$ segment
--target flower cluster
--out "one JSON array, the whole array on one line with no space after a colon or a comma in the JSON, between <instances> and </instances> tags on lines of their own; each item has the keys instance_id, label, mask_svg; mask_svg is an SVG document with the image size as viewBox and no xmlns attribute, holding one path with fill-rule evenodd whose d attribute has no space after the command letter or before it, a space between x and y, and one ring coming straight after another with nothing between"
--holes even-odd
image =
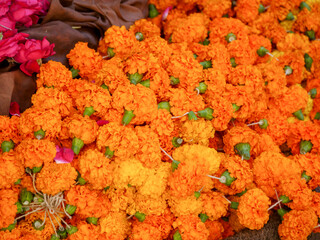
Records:
<instances>
[{"instance_id":1,"label":"flower cluster","mask_svg":"<svg viewBox=\"0 0 320 240\"><path fill-rule=\"evenodd\" d=\"M246 228L256 230L263 228L273 211L283 220L278 230L281 240L304 239L319 228L317 220L320 216L320 195L313 190L320 185L320 109L319 94L320 42L313 39L319 37L320 21L316 21L320 7L318 2L240 0L236 1L188 0L150 0L148 19L138 20L129 28L113 26L107 30L97 50L90 49L87 43L78 42L67 56L72 69L68 69L60 63L50 61L40 67L37 82L37 91L32 98L33 106L18 116L0 117L0 142L2 151L0 155L0 203L11 209L2 214L7 217L1 222L0 238L10 239L25 236L42 239L160 239L209 239L216 240L226 238Z\"/></svg>"}]
</instances>

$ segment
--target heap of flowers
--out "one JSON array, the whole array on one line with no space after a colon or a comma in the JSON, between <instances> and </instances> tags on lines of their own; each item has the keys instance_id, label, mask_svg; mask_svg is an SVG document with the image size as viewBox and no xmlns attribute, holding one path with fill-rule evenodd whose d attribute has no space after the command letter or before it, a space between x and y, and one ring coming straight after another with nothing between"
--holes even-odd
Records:
<instances>
[{"instance_id":1,"label":"heap of flowers","mask_svg":"<svg viewBox=\"0 0 320 240\"><path fill-rule=\"evenodd\" d=\"M42 65L37 80L37 91L32 98L33 106L21 114L12 112L12 117L0 116L0 139L2 151L0 157L0 200L1 206L0 239L159 239L190 240L207 239L214 240L227 238L246 228L254 230L263 228L272 214L278 214L282 221L278 229L281 240L305 239L313 232L319 232L320 204L320 193L314 190L320 185L320 53L320 3L316 1L298 1L240 0L236 1L150 0L149 18L137 21L129 28L113 26L107 30L96 51L83 42L77 43L67 56L72 67L72 72L60 63L52 61Z\"/></svg>"},{"instance_id":2,"label":"heap of flowers","mask_svg":"<svg viewBox=\"0 0 320 240\"><path fill-rule=\"evenodd\" d=\"M50 44L45 37L41 40L29 39L29 34L23 33L18 33L17 27L29 27L38 22L40 16L45 15L49 7L50 3L48 0L33 0L29 1L23 0L1 0L0 13L0 62L5 61L19 63L21 71L30 76L34 73L38 73L43 59L56 54L53 50L55 44Z\"/></svg>"}]
</instances>

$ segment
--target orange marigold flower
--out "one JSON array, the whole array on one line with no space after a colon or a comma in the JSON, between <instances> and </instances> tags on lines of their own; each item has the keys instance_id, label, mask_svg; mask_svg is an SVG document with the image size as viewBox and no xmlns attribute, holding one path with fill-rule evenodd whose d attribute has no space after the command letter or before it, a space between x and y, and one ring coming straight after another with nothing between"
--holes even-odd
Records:
<instances>
[{"instance_id":1,"label":"orange marigold flower","mask_svg":"<svg viewBox=\"0 0 320 240\"><path fill-rule=\"evenodd\" d=\"M223 236L224 228L220 221L215 221L207 220L205 223L205 225L209 232L209 235L208 240L219 240L223 239Z\"/></svg>"},{"instance_id":2,"label":"orange marigold flower","mask_svg":"<svg viewBox=\"0 0 320 240\"><path fill-rule=\"evenodd\" d=\"M203 208L202 213L205 213L209 218L211 221L217 220L222 217L226 215L228 210L228 206L229 204L222 194L218 192L210 192L206 193L201 193L200 198L199 198L202 202Z\"/></svg>"},{"instance_id":3,"label":"orange marigold flower","mask_svg":"<svg viewBox=\"0 0 320 240\"><path fill-rule=\"evenodd\" d=\"M168 206L167 205L166 197L164 195L156 198L153 198L147 197L138 193L137 193L134 198L134 204L132 205L127 208L127 214L132 215L133 215L137 212L144 213L142 214L149 215L160 215L164 213Z\"/></svg>"},{"instance_id":4,"label":"orange marigold flower","mask_svg":"<svg viewBox=\"0 0 320 240\"><path fill-rule=\"evenodd\" d=\"M37 87L39 88L43 86L52 87L56 88L60 90L64 90L68 88L69 84L72 80L72 74L70 70L65 67L62 63L50 60L46 63L41 65L40 67L40 71L37 75L37 81L36 79Z\"/></svg>"},{"instance_id":5,"label":"orange marigold flower","mask_svg":"<svg viewBox=\"0 0 320 240\"><path fill-rule=\"evenodd\" d=\"M75 46L66 57L69 59L69 62L71 66L75 69L79 70L79 75L83 78L91 81L95 80L95 77L102 67L102 62L103 60L101 56L95 50L88 47L88 43L83 42L79 42L75 44Z\"/></svg>"},{"instance_id":6,"label":"orange marigold flower","mask_svg":"<svg viewBox=\"0 0 320 240\"><path fill-rule=\"evenodd\" d=\"M242 22L238 19L234 18L215 18L210 22L209 26L210 34L209 33L210 39L210 43L215 43L219 42L227 46L228 45L228 41L226 40L226 36L230 33L234 34L235 35L237 40L247 40L248 38L249 30L248 32L248 27Z\"/></svg>"},{"instance_id":7,"label":"orange marigold flower","mask_svg":"<svg viewBox=\"0 0 320 240\"><path fill-rule=\"evenodd\" d=\"M312 78L307 80L306 89L308 92L312 89L315 88L317 89L317 93L315 97L315 99L319 99L320 97L320 79L314 78ZM320 49L320 43L319 45L319 51ZM320 57L319 60L320 62Z\"/></svg>"},{"instance_id":8,"label":"orange marigold flower","mask_svg":"<svg viewBox=\"0 0 320 240\"><path fill-rule=\"evenodd\" d=\"M22 164L21 164L20 160L17 159L16 154L14 151L9 151L11 152L6 152L1 154L0 157L0 189L5 188L9 188L14 185L15 182L22 177L24 173L24 169Z\"/></svg>"},{"instance_id":9,"label":"orange marigold flower","mask_svg":"<svg viewBox=\"0 0 320 240\"><path fill-rule=\"evenodd\" d=\"M284 0L280 0L278 1L271 1L270 4L270 12L272 12L280 21L285 20L286 17L289 12L293 9L299 7L301 1L299 0L288 1Z\"/></svg>"},{"instance_id":10,"label":"orange marigold flower","mask_svg":"<svg viewBox=\"0 0 320 240\"><path fill-rule=\"evenodd\" d=\"M97 136L99 126L97 125L96 121L91 119L87 116L83 116L78 114L74 114L68 119L67 120L67 130L68 128L70 138L77 138L81 139L84 143L84 144L88 144L94 142Z\"/></svg>"},{"instance_id":11,"label":"orange marigold flower","mask_svg":"<svg viewBox=\"0 0 320 240\"><path fill-rule=\"evenodd\" d=\"M277 43L277 49L280 51L284 52L288 51L292 51L296 50L304 52L309 52L309 48L310 44L308 37L305 35L300 34L296 33L288 33L283 40Z\"/></svg>"},{"instance_id":12,"label":"orange marigold flower","mask_svg":"<svg viewBox=\"0 0 320 240\"><path fill-rule=\"evenodd\" d=\"M255 34L253 34L249 36L249 44L252 49L255 53L256 63L263 63L267 62L270 58L271 57L267 54L264 55L266 56L259 56L257 52L261 47L263 47L268 50L269 54L271 52L272 48L271 41L267 38L263 36Z\"/></svg>"},{"instance_id":13,"label":"orange marigold flower","mask_svg":"<svg viewBox=\"0 0 320 240\"><path fill-rule=\"evenodd\" d=\"M257 186L261 189L270 197L275 198L275 193L274 189L279 187L282 179L292 179L296 178L297 179L301 178L301 174L302 170L299 165L294 161L290 159L285 157L281 153L267 152L262 152L260 156L255 159L253 165L253 170L255 182Z\"/></svg>"},{"instance_id":14,"label":"orange marigold flower","mask_svg":"<svg viewBox=\"0 0 320 240\"><path fill-rule=\"evenodd\" d=\"M138 32L143 34L143 39L149 38L155 36L160 36L160 28L156 25L151 22L146 20L147 19L142 19L135 21L133 25L130 26L129 31L136 35L137 33Z\"/></svg>"},{"instance_id":15,"label":"orange marigold flower","mask_svg":"<svg viewBox=\"0 0 320 240\"><path fill-rule=\"evenodd\" d=\"M43 163L48 163L53 162L53 160L56 155L56 147L54 143L50 141L45 139L41 140L33 139L24 139L17 147L15 150L16 152L16 158L20 160L24 167L27 168L27 167L31 169L34 167L39 167L43 165Z\"/></svg>"},{"instance_id":16,"label":"orange marigold flower","mask_svg":"<svg viewBox=\"0 0 320 240\"><path fill-rule=\"evenodd\" d=\"M278 232L281 239L301 239L306 240L307 238L311 233L316 225L317 225L318 219L313 209L309 209L304 211L296 210L292 210L284 215L284 219L280 225L279 224Z\"/></svg>"},{"instance_id":17,"label":"orange marigold flower","mask_svg":"<svg viewBox=\"0 0 320 240\"><path fill-rule=\"evenodd\" d=\"M79 222L76 226L78 229L78 231L73 234L69 235L68 239L69 238L71 240L83 240L90 239L94 240L103 239L102 236L99 236L99 227L96 226L92 224L89 224L83 221Z\"/></svg>"},{"instance_id":18,"label":"orange marigold flower","mask_svg":"<svg viewBox=\"0 0 320 240\"><path fill-rule=\"evenodd\" d=\"M31 100L34 107L39 108L40 108L46 111L51 109L59 112L59 114L63 117L65 117L69 115L73 106L71 97L69 97L67 93L62 91L57 90L59 89L50 88L40 87L34 95L33 95Z\"/></svg>"},{"instance_id":19,"label":"orange marigold flower","mask_svg":"<svg viewBox=\"0 0 320 240\"><path fill-rule=\"evenodd\" d=\"M171 6L172 6L172 7L177 5L177 0L148 0L149 4L154 4L156 6L157 10L163 11L167 8Z\"/></svg>"},{"instance_id":20,"label":"orange marigold flower","mask_svg":"<svg viewBox=\"0 0 320 240\"><path fill-rule=\"evenodd\" d=\"M107 195L111 202L111 212L119 212L123 211L125 212L128 206L133 204L134 203L134 199L133 198L135 197L136 189L132 187L130 187L123 189L116 189L112 187L106 191L106 195Z\"/></svg>"},{"instance_id":21,"label":"orange marigold flower","mask_svg":"<svg viewBox=\"0 0 320 240\"><path fill-rule=\"evenodd\" d=\"M174 124L172 118L171 120L172 115L165 109L158 109L157 113L157 117L150 123L150 126L153 131L157 133L160 139L165 135L166 136L170 136L174 129Z\"/></svg>"},{"instance_id":22,"label":"orange marigold flower","mask_svg":"<svg viewBox=\"0 0 320 240\"><path fill-rule=\"evenodd\" d=\"M157 115L157 101L154 92L150 89L141 85L141 84L135 85L131 84L127 86L119 86L113 94L113 99L112 106L120 112L133 111L134 117L130 123L130 124L134 124L138 125L139 124L148 123L152 122Z\"/></svg>"},{"instance_id":23,"label":"orange marigold flower","mask_svg":"<svg viewBox=\"0 0 320 240\"><path fill-rule=\"evenodd\" d=\"M21 135L25 138L35 138L34 132L41 130L45 131L45 138L50 139L54 139L61 130L61 116L56 110L50 109L45 111L41 108L31 107L22 113L20 119L19 130Z\"/></svg>"},{"instance_id":24,"label":"orange marigold flower","mask_svg":"<svg viewBox=\"0 0 320 240\"><path fill-rule=\"evenodd\" d=\"M138 137L135 132L133 128L127 126L123 126L118 123L114 122L110 122L110 123L100 127L98 133L97 142L97 146L100 150L104 152L106 147L109 147L111 151L114 151L114 155L121 158L125 159L126 158L131 157L138 152L139 146Z\"/></svg>"},{"instance_id":25,"label":"orange marigold flower","mask_svg":"<svg viewBox=\"0 0 320 240\"><path fill-rule=\"evenodd\" d=\"M248 162L241 160L241 158L237 156L225 156L225 157L222 162L221 166L219 170L215 175L216 176L220 176L226 171L228 171L231 177L235 179L231 184L232 185L228 186L225 184L216 179L213 179L215 188L224 193L224 194L233 195L241 192L248 188L251 183L252 185L253 179L253 173Z\"/></svg>"},{"instance_id":26,"label":"orange marigold flower","mask_svg":"<svg viewBox=\"0 0 320 240\"><path fill-rule=\"evenodd\" d=\"M161 231L155 226L153 226L144 222L140 222L137 220L135 220L132 225L132 231L130 237L130 239L137 240L157 239L162 239L161 236Z\"/></svg>"},{"instance_id":27,"label":"orange marigold flower","mask_svg":"<svg viewBox=\"0 0 320 240\"><path fill-rule=\"evenodd\" d=\"M317 11L317 8L312 7L312 9L310 12L307 8L303 8L299 13L297 16L297 20L294 22L293 27L294 31L298 31L302 33L304 33L309 30L313 30L316 34L319 31L320 27L319 22L320 20L319 11Z\"/></svg>"},{"instance_id":28,"label":"orange marigold flower","mask_svg":"<svg viewBox=\"0 0 320 240\"><path fill-rule=\"evenodd\" d=\"M260 153L267 151L275 152L279 152L280 153L281 151L278 145L273 141L272 137L265 133L259 135L259 140L257 148L258 148L258 155L260 155Z\"/></svg>"},{"instance_id":29,"label":"orange marigold flower","mask_svg":"<svg viewBox=\"0 0 320 240\"><path fill-rule=\"evenodd\" d=\"M120 235L118 236L122 238L120 239L125 239L128 235L130 231L130 225L127 219L125 212L110 212L110 213L100 219L99 218L100 228L100 232L108 237L114 235Z\"/></svg>"},{"instance_id":30,"label":"orange marigold flower","mask_svg":"<svg viewBox=\"0 0 320 240\"><path fill-rule=\"evenodd\" d=\"M199 119L197 120L192 120L184 122L181 127L181 136L185 142L190 142L193 144L199 144L204 146L208 146L209 144L209 138L213 138L214 136L215 130L213 127L211 122L203 119Z\"/></svg>"},{"instance_id":31,"label":"orange marigold flower","mask_svg":"<svg viewBox=\"0 0 320 240\"><path fill-rule=\"evenodd\" d=\"M186 240L207 239L209 236L209 232L206 227L204 223L203 224L198 216L190 215L185 215L178 218L177 218L173 224L173 227L178 229L180 234L181 234L182 239Z\"/></svg>"},{"instance_id":32,"label":"orange marigold flower","mask_svg":"<svg viewBox=\"0 0 320 240\"><path fill-rule=\"evenodd\" d=\"M292 154L305 154L304 150L300 147L302 139L303 140L311 142L312 146L311 150L309 151L312 153L319 154L320 152L320 140L318 136L318 135L320 131L320 126L311 122L312 121L298 121L293 124L290 124L289 132L287 142L289 148L291 148Z\"/></svg>"},{"instance_id":33,"label":"orange marigold flower","mask_svg":"<svg viewBox=\"0 0 320 240\"><path fill-rule=\"evenodd\" d=\"M254 64L256 59L256 55L255 51L252 50L249 44L249 41L245 39L238 39L240 40L235 40L231 42L227 45L228 53L229 51L230 58L234 58L236 64L239 65L252 65Z\"/></svg>"},{"instance_id":34,"label":"orange marigold flower","mask_svg":"<svg viewBox=\"0 0 320 240\"><path fill-rule=\"evenodd\" d=\"M231 6L231 2L227 0L222 0L224 1L218 0L203 0L205 1L200 1L199 4L202 9L202 12L212 19L218 18L221 17L226 14L230 10Z\"/></svg>"},{"instance_id":35,"label":"orange marigold flower","mask_svg":"<svg viewBox=\"0 0 320 240\"><path fill-rule=\"evenodd\" d=\"M19 130L20 118L16 116L12 116L10 119L8 116L1 115L0 118L0 143L1 145L3 141L8 141L13 140L14 143L17 144L21 141L21 137L19 135Z\"/></svg>"},{"instance_id":36,"label":"orange marigold flower","mask_svg":"<svg viewBox=\"0 0 320 240\"><path fill-rule=\"evenodd\" d=\"M207 89L204 95L204 97L207 101L208 98L215 99L216 96L218 95L222 95L222 94L225 90L226 84L226 80L225 73L223 73L219 70L212 68L207 69L203 70L203 79L207 86Z\"/></svg>"},{"instance_id":37,"label":"orange marigold flower","mask_svg":"<svg viewBox=\"0 0 320 240\"><path fill-rule=\"evenodd\" d=\"M246 228L246 227L242 225L239 221L239 218L236 211L231 211L231 213L228 219L230 220L228 221L232 230L236 232L237 233Z\"/></svg>"},{"instance_id":38,"label":"orange marigold flower","mask_svg":"<svg viewBox=\"0 0 320 240\"><path fill-rule=\"evenodd\" d=\"M84 218L91 217L97 217L95 218L105 217L109 215L109 211L111 207L111 203L107 196L100 191L94 190L89 190L89 188L85 186L81 186L77 185L72 188L67 192L65 196L67 203L72 205L77 206L76 213Z\"/></svg>"},{"instance_id":39,"label":"orange marigold flower","mask_svg":"<svg viewBox=\"0 0 320 240\"><path fill-rule=\"evenodd\" d=\"M186 197L178 197L170 196L168 199L168 204L170 207L171 212L177 217L184 215L191 215L198 216L201 212L203 207L202 202L200 199L198 199L193 195Z\"/></svg>"},{"instance_id":40,"label":"orange marigold flower","mask_svg":"<svg viewBox=\"0 0 320 240\"><path fill-rule=\"evenodd\" d=\"M92 189L98 189L102 190L106 187L111 185L113 178L113 167L110 163L110 159L108 158L102 153L95 149L89 149L83 152L80 156L78 162L79 160L79 171L82 177L87 180L89 184Z\"/></svg>"},{"instance_id":41,"label":"orange marigold flower","mask_svg":"<svg viewBox=\"0 0 320 240\"><path fill-rule=\"evenodd\" d=\"M41 191L46 194L54 195L58 193L63 191L68 190L76 183L75 181L78 175L75 169L69 164L64 164L48 163L42 168L36 179L36 186L39 191Z\"/></svg>"},{"instance_id":42,"label":"orange marigold flower","mask_svg":"<svg viewBox=\"0 0 320 240\"><path fill-rule=\"evenodd\" d=\"M235 9L236 15L238 19L245 23L251 23L258 17L259 13L258 9L259 9L260 0L237 0L237 3Z\"/></svg>"},{"instance_id":43,"label":"orange marigold flower","mask_svg":"<svg viewBox=\"0 0 320 240\"><path fill-rule=\"evenodd\" d=\"M311 207L315 212L317 215L319 219L320 216L320 193L313 191L312 192L312 198Z\"/></svg>"},{"instance_id":44,"label":"orange marigold flower","mask_svg":"<svg viewBox=\"0 0 320 240\"><path fill-rule=\"evenodd\" d=\"M100 40L98 50L102 55L108 55L108 48L111 48L117 57L124 59L129 56L135 51L136 45L138 43L133 32L127 30L125 26L120 27L116 26L110 26L105 33L104 38Z\"/></svg>"},{"instance_id":45,"label":"orange marigold flower","mask_svg":"<svg viewBox=\"0 0 320 240\"><path fill-rule=\"evenodd\" d=\"M14 223L14 221L17 211L17 207L15 204L18 200L18 196L19 194L17 189L1 189L0 192L0 205L2 206L0 211L1 215L0 228L7 228L10 224Z\"/></svg>"},{"instance_id":46,"label":"orange marigold flower","mask_svg":"<svg viewBox=\"0 0 320 240\"><path fill-rule=\"evenodd\" d=\"M239 218L239 222L246 227L252 230L257 230L262 228L266 224L269 219L268 208L271 202L267 195L259 188L254 188L256 189L251 189L246 192L240 199L237 214Z\"/></svg>"}]
</instances>

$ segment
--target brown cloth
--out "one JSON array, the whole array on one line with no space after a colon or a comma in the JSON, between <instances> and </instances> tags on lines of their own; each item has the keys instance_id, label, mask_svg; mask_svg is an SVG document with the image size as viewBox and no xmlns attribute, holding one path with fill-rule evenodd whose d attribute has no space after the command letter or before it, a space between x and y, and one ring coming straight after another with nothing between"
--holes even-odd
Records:
<instances>
[{"instance_id":1,"label":"brown cloth","mask_svg":"<svg viewBox=\"0 0 320 240\"><path fill-rule=\"evenodd\" d=\"M68 66L68 62L66 56L78 41L88 42L89 47L96 49L99 41L105 31L113 25L130 27L136 20L147 17L148 11L148 5L147 0L52 0L47 14L44 18L40 20L41 23L34 25L30 28L20 28L18 32L24 32L29 34L30 38L41 39L46 36L49 42L55 44L54 50L56 54L44 60L43 63L52 60L58 61ZM21 72L18 67L7 63L0 63L0 115L7 115L9 111L10 102L17 101L20 106L22 111L31 106L31 97L35 92L36 88L35 81L35 75L30 77Z\"/></svg>"}]
</instances>

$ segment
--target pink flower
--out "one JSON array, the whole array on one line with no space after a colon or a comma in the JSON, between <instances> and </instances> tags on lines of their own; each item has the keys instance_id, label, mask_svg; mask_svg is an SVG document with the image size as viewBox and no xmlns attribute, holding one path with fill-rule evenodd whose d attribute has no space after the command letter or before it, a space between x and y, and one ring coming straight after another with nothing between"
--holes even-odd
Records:
<instances>
[{"instance_id":1,"label":"pink flower","mask_svg":"<svg viewBox=\"0 0 320 240\"><path fill-rule=\"evenodd\" d=\"M7 31L3 33L3 38L0 42L0 62L2 61L8 57L13 57L17 54L20 49L20 47L19 43L22 43L26 41L26 39L29 35L25 33L17 33L17 30L12 30L14 31Z\"/></svg>"},{"instance_id":2,"label":"pink flower","mask_svg":"<svg viewBox=\"0 0 320 240\"><path fill-rule=\"evenodd\" d=\"M39 18L40 17L36 16L36 13L41 10L40 6L31 7L33 6L23 6L26 4L19 4L18 0L17 2L16 0L11 6L9 12L8 11L8 16L13 20L27 27L29 27L32 25L37 23Z\"/></svg>"},{"instance_id":3,"label":"pink flower","mask_svg":"<svg viewBox=\"0 0 320 240\"><path fill-rule=\"evenodd\" d=\"M162 21L166 20L167 16L168 16L169 12L173 7L171 6L169 7L167 7L163 13L162 16Z\"/></svg>"},{"instance_id":4,"label":"pink flower","mask_svg":"<svg viewBox=\"0 0 320 240\"><path fill-rule=\"evenodd\" d=\"M98 126L103 126L109 123L109 121L105 120L98 120L97 122Z\"/></svg>"},{"instance_id":5,"label":"pink flower","mask_svg":"<svg viewBox=\"0 0 320 240\"><path fill-rule=\"evenodd\" d=\"M4 17L0 17L0 32L4 32L10 30L14 30L15 28L15 23L16 25L15 21L14 21L7 17L9 16L2 16Z\"/></svg>"},{"instance_id":6,"label":"pink flower","mask_svg":"<svg viewBox=\"0 0 320 240\"><path fill-rule=\"evenodd\" d=\"M18 103L16 102L11 102L9 112L10 115L15 116L19 116L20 118L20 112L19 108L20 108Z\"/></svg>"},{"instance_id":7,"label":"pink flower","mask_svg":"<svg viewBox=\"0 0 320 240\"><path fill-rule=\"evenodd\" d=\"M55 54L54 50L53 49L55 45L48 42L44 36L43 40L28 39L25 43L26 44L19 44L20 48L19 52L14 56L15 61L16 61L23 64L21 66L20 64L20 69L25 73L30 76L31 76L33 72L39 72L39 65L36 61L43 58L46 58Z\"/></svg>"},{"instance_id":8,"label":"pink flower","mask_svg":"<svg viewBox=\"0 0 320 240\"><path fill-rule=\"evenodd\" d=\"M8 12L9 8L10 4L11 6L11 0L0 0L0 16L6 15L5 14Z\"/></svg>"},{"instance_id":9,"label":"pink flower","mask_svg":"<svg viewBox=\"0 0 320 240\"><path fill-rule=\"evenodd\" d=\"M74 153L72 149L68 148L63 148L65 147L60 148L57 144L56 146L56 155L54 159L56 163L60 164L61 163L70 163L72 162L74 157Z\"/></svg>"}]
</instances>

